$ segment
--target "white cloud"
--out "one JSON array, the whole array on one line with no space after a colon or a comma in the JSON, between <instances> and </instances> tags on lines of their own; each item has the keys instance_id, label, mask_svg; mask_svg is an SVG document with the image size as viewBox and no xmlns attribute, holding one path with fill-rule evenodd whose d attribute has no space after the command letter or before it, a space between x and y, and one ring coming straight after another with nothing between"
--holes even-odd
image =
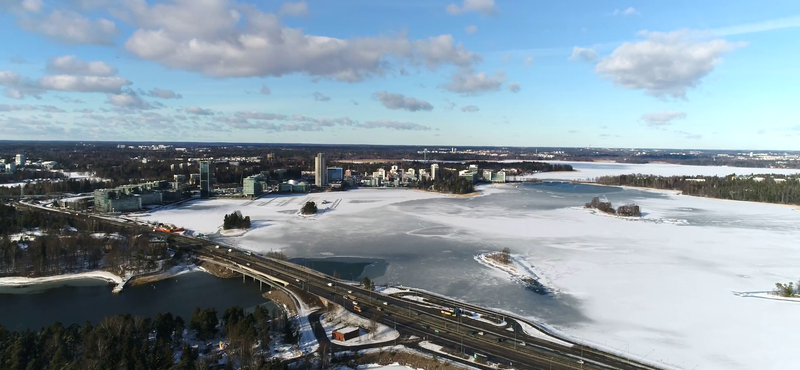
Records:
<instances>
[{"instance_id":1,"label":"white cloud","mask_svg":"<svg viewBox=\"0 0 800 370\"><path fill-rule=\"evenodd\" d=\"M708 32L715 36L725 36L745 34L770 31L780 29L800 27L800 16L795 16L791 17L771 20L761 22L744 24L725 27L713 29Z\"/></svg>"},{"instance_id":2,"label":"white cloud","mask_svg":"<svg viewBox=\"0 0 800 370\"><path fill-rule=\"evenodd\" d=\"M260 94L266 95L270 95L271 94L271 90L266 86L262 85L262 88L260 90Z\"/></svg>"},{"instance_id":3,"label":"white cloud","mask_svg":"<svg viewBox=\"0 0 800 370\"><path fill-rule=\"evenodd\" d=\"M509 90L510 91L514 93L519 93L517 92L521 91L521 87L520 83L514 82L510 82L507 86Z\"/></svg>"},{"instance_id":4,"label":"white cloud","mask_svg":"<svg viewBox=\"0 0 800 370\"><path fill-rule=\"evenodd\" d=\"M113 38L117 32L115 23L106 19L100 18L93 20L86 18L75 12L69 11L55 10L47 16L33 18L25 16L20 19L20 26L29 31L34 32L55 40L71 44L80 44L109 45L113 44Z\"/></svg>"},{"instance_id":5,"label":"white cloud","mask_svg":"<svg viewBox=\"0 0 800 370\"><path fill-rule=\"evenodd\" d=\"M498 13L498 9L495 5L495 0L464 0L461 7L454 3L447 6L446 9L447 13L452 14L460 14L473 11L481 13L485 15L494 15Z\"/></svg>"},{"instance_id":6,"label":"white cloud","mask_svg":"<svg viewBox=\"0 0 800 370\"><path fill-rule=\"evenodd\" d=\"M125 44L125 48L139 57L157 62L167 67L196 72L215 77L281 76L286 74L303 73L313 77L355 82L374 76L381 76L396 70L390 63L424 63L431 67L446 64L464 66L480 60L480 56L454 44L450 35L443 35L423 40L408 40L404 33L394 37L361 37L354 40L304 34L303 30L284 27L276 15L263 13L254 6L227 0L175 0L171 3L150 5L142 0L131 0L127 3L127 11L115 13L122 19L138 27Z\"/></svg>"},{"instance_id":7,"label":"white cloud","mask_svg":"<svg viewBox=\"0 0 800 370\"><path fill-rule=\"evenodd\" d=\"M685 119L687 115L683 112L673 111L660 111L662 112L649 113L641 116L641 120L645 122L649 126L655 128L671 125L674 120L681 119Z\"/></svg>"},{"instance_id":8,"label":"white cloud","mask_svg":"<svg viewBox=\"0 0 800 370\"><path fill-rule=\"evenodd\" d=\"M30 105L1 104L0 104L0 112L25 111L38 111L50 113L65 113L66 111L60 108L50 105L40 105L36 106Z\"/></svg>"},{"instance_id":9,"label":"white cloud","mask_svg":"<svg viewBox=\"0 0 800 370\"><path fill-rule=\"evenodd\" d=\"M620 10L621 9L615 9L613 13L614 16L627 16L640 15L640 12L636 10L636 9L632 7L628 7L628 8Z\"/></svg>"},{"instance_id":10,"label":"white cloud","mask_svg":"<svg viewBox=\"0 0 800 370\"><path fill-rule=\"evenodd\" d=\"M181 99L184 97L180 94L179 94L172 90L166 89L155 88L149 91L141 91L139 92L141 95L158 98L163 99Z\"/></svg>"},{"instance_id":11,"label":"white cloud","mask_svg":"<svg viewBox=\"0 0 800 370\"><path fill-rule=\"evenodd\" d=\"M468 112L472 113L473 112L477 112L480 110L478 106L474 105L468 105L461 108L462 113L463 112Z\"/></svg>"},{"instance_id":12,"label":"white cloud","mask_svg":"<svg viewBox=\"0 0 800 370\"><path fill-rule=\"evenodd\" d=\"M473 70L469 68L462 68L454 73L451 77L450 81L442 85L446 90L464 95L474 95L486 92L499 90L502 85L506 80L505 72L501 71L496 72L493 77L484 72L473 74Z\"/></svg>"},{"instance_id":13,"label":"white cloud","mask_svg":"<svg viewBox=\"0 0 800 370\"><path fill-rule=\"evenodd\" d=\"M387 91L380 91L372 95L379 100L386 108L394 110L401 109L413 112L420 111L429 111L433 110L433 106L426 101L417 99L410 97L406 97L401 94L388 93Z\"/></svg>"},{"instance_id":14,"label":"white cloud","mask_svg":"<svg viewBox=\"0 0 800 370\"><path fill-rule=\"evenodd\" d=\"M52 73L74 75L99 76L112 76L117 73L117 69L101 61L86 62L76 58L74 55L67 55L50 60L47 65L47 70Z\"/></svg>"},{"instance_id":15,"label":"white cloud","mask_svg":"<svg viewBox=\"0 0 800 370\"><path fill-rule=\"evenodd\" d=\"M524 60L524 65L527 66L532 66L534 63L534 58L532 57L526 57Z\"/></svg>"},{"instance_id":16,"label":"white cloud","mask_svg":"<svg viewBox=\"0 0 800 370\"><path fill-rule=\"evenodd\" d=\"M473 34L477 32L478 28L478 27L474 25L470 25L470 26L465 27L464 31L468 34Z\"/></svg>"},{"instance_id":17,"label":"white cloud","mask_svg":"<svg viewBox=\"0 0 800 370\"><path fill-rule=\"evenodd\" d=\"M38 82L40 87L47 90L51 90L75 92L95 92L116 93L121 91L122 87L131 84L128 80L120 77L85 76L65 75L55 75L51 76L44 76Z\"/></svg>"},{"instance_id":18,"label":"white cloud","mask_svg":"<svg viewBox=\"0 0 800 370\"><path fill-rule=\"evenodd\" d=\"M410 130L423 131L432 130L429 126L420 125L415 123L407 122L403 122L388 120L376 120L374 121L368 121L359 126L360 127L369 129L382 128L386 128L396 130Z\"/></svg>"},{"instance_id":19,"label":"white cloud","mask_svg":"<svg viewBox=\"0 0 800 370\"><path fill-rule=\"evenodd\" d=\"M649 39L634 43L625 43L614 50L611 55L602 58L596 66L596 72L610 79L623 88L644 90L646 94L658 97L671 96L677 98L685 98L687 89L698 86L703 77L707 76L722 60L722 55L746 44L743 43L731 43L721 39L706 41L699 39L696 34L684 30L667 33L651 32L641 32Z\"/></svg>"},{"instance_id":20,"label":"white cloud","mask_svg":"<svg viewBox=\"0 0 800 370\"><path fill-rule=\"evenodd\" d=\"M138 109L152 109L153 107L151 104L145 101L140 97L136 94L132 92L126 92L119 94L107 94L108 101L107 102L112 105L123 108Z\"/></svg>"},{"instance_id":21,"label":"white cloud","mask_svg":"<svg viewBox=\"0 0 800 370\"><path fill-rule=\"evenodd\" d=\"M584 48L575 46L571 55L568 60L578 61L591 62L597 60L598 56L595 50L590 48Z\"/></svg>"},{"instance_id":22,"label":"white cloud","mask_svg":"<svg viewBox=\"0 0 800 370\"><path fill-rule=\"evenodd\" d=\"M214 113L212 110L208 109L200 108L202 107L192 106L194 107L189 107L185 109L185 112L190 114L197 115L214 115Z\"/></svg>"},{"instance_id":23,"label":"white cloud","mask_svg":"<svg viewBox=\"0 0 800 370\"><path fill-rule=\"evenodd\" d=\"M319 92L315 92L312 94L315 101L326 102L331 100L331 98Z\"/></svg>"},{"instance_id":24,"label":"white cloud","mask_svg":"<svg viewBox=\"0 0 800 370\"><path fill-rule=\"evenodd\" d=\"M278 15L302 16L306 16L309 14L307 5L305 1L301 1L296 3L283 3L281 6Z\"/></svg>"},{"instance_id":25,"label":"white cloud","mask_svg":"<svg viewBox=\"0 0 800 370\"><path fill-rule=\"evenodd\" d=\"M37 13L41 10L44 4L43 4L42 0L24 0L21 2L21 6L27 11Z\"/></svg>"}]
</instances>

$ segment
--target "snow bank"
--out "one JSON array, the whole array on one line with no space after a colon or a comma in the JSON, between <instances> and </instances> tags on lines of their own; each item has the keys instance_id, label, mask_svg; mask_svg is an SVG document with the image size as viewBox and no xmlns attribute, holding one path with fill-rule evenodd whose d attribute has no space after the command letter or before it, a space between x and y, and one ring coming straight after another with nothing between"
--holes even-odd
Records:
<instances>
[{"instance_id":1,"label":"snow bank","mask_svg":"<svg viewBox=\"0 0 800 370\"><path fill-rule=\"evenodd\" d=\"M25 277L4 277L0 278L0 285L5 286L26 286L36 284L83 279L95 279L107 281L116 284L116 285L112 292L116 293L122 290L122 288L127 280L121 277L106 271L91 271L93 272L88 272L72 274L67 274L52 276L31 278Z\"/></svg>"},{"instance_id":2,"label":"snow bank","mask_svg":"<svg viewBox=\"0 0 800 370\"><path fill-rule=\"evenodd\" d=\"M376 329L375 333L368 333L366 329L370 327L370 320L350 312L337 304L333 310L320 316L320 322L325 329L326 335L330 338L332 343L343 346L355 346L388 342L399 338L399 332L381 323L377 323ZM348 340L344 342L332 339L332 332L335 330L344 330L348 328L362 328L359 337Z\"/></svg>"}]
</instances>

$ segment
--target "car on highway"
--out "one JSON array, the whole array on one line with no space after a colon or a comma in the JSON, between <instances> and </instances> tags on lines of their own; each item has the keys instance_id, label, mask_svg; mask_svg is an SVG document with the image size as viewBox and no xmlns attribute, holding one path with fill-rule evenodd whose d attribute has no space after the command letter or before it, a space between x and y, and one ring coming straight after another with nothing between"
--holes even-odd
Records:
<instances>
[{"instance_id":1,"label":"car on highway","mask_svg":"<svg viewBox=\"0 0 800 370\"><path fill-rule=\"evenodd\" d=\"M252 256L252 252L248 251L246 251L245 254L249 256Z\"/></svg>"},{"instance_id":2,"label":"car on highway","mask_svg":"<svg viewBox=\"0 0 800 370\"><path fill-rule=\"evenodd\" d=\"M333 285L333 283L327 283L327 286L332 287Z\"/></svg>"},{"instance_id":3,"label":"car on highway","mask_svg":"<svg viewBox=\"0 0 800 370\"><path fill-rule=\"evenodd\" d=\"M499 337L496 339L498 343L501 343L506 341L506 338L500 337Z\"/></svg>"},{"instance_id":4,"label":"car on highway","mask_svg":"<svg viewBox=\"0 0 800 370\"><path fill-rule=\"evenodd\" d=\"M388 306L388 302L384 301L382 304L386 306Z\"/></svg>"},{"instance_id":5,"label":"car on highway","mask_svg":"<svg viewBox=\"0 0 800 370\"><path fill-rule=\"evenodd\" d=\"M348 290L347 293L352 294L353 293L352 290Z\"/></svg>"}]
</instances>

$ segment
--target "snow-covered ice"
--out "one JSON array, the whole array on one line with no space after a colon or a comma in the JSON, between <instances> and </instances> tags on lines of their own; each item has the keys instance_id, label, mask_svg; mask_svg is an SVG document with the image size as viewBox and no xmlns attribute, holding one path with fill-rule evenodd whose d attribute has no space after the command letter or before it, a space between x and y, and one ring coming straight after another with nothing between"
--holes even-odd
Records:
<instances>
[{"instance_id":1,"label":"snow-covered ice","mask_svg":"<svg viewBox=\"0 0 800 370\"><path fill-rule=\"evenodd\" d=\"M800 213L794 207L699 198L660 192L589 186L566 190L540 185L500 186L492 193L480 197L458 198L414 191L362 189L346 192L267 197L248 203L244 200L194 201L182 207L150 213L146 218L170 223L207 233L214 233L222 222L223 214L238 210L252 218L255 228L242 236L222 239L257 252L283 248L290 256L363 255L387 259L389 267L381 284L412 286L483 305L502 309L544 324L576 340L658 362L662 361L686 369L788 369L796 366L791 356L785 356L800 339L796 302L740 297L733 292L759 292L799 278L800 255L793 251L800 242ZM540 297L510 281L507 274L483 266L473 260L476 254L498 251L508 245L521 265L529 267L561 293L556 296ZM590 164L580 172L594 177L618 173L648 173L674 175L785 172L780 170L658 165ZM645 216L639 221L594 215L581 207L595 195L607 195L616 205L631 201L641 206ZM343 199L339 207L310 218L294 216L303 199Z\"/></svg>"},{"instance_id":2,"label":"snow-covered ice","mask_svg":"<svg viewBox=\"0 0 800 370\"><path fill-rule=\"evenodd\" d=\"M574 172L547 172L524 176L541 179L589 181L601 176L614 176L632 174L667 176L724 176L732 174L742 175L757 174L795 174L800 173L800 169L749 168L744 167L708 166L680 165L676 164L637 164L594 162L544 161L553 164L567 164L573 166Z\"/></svg>"}]
</instances>

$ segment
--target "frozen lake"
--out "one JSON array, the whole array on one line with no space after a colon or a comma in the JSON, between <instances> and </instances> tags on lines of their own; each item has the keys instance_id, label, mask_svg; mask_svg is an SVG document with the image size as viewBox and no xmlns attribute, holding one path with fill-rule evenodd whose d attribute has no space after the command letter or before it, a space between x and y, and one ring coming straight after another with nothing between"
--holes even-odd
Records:
<instances>
[{"instance_id":1,"label":"frozen lake","mask_svg":"<svg viewBox=\"0 0 800 370\"><path fill-rule=\"evenodd\" d=\"M253 202L238 200L197 201L179 209L160 211L147 217L212 234L221 223L224 214L238 210L254 219L255 229L226 241L257 252L281 248L291 257L357 256L385 260L389 266L377 282L417 287L534 318L562 332L591 343L687 369L785 369L794 367L794 361L784 355L800 340L798 311L800 304L734 296L733 292L768 290L777 282L796 281L799 277L800 213L793 207L688 197L675 194L586 185L550 183L531 185L497 185L483 188L484 196L462 198L405 190L369 190L263 198ZM552 296L540 296L511 281L507 275L480 265L473 257L479 253L506 248L540 272L544 281L558 293ZM581 207L594 196L603 196L618 206L632 201L640 205L646 216L641 220L628 220L589 213ZM321 214L306 218L294 214L305 200L328 200Z\"/></svg>"}]
</instances>

